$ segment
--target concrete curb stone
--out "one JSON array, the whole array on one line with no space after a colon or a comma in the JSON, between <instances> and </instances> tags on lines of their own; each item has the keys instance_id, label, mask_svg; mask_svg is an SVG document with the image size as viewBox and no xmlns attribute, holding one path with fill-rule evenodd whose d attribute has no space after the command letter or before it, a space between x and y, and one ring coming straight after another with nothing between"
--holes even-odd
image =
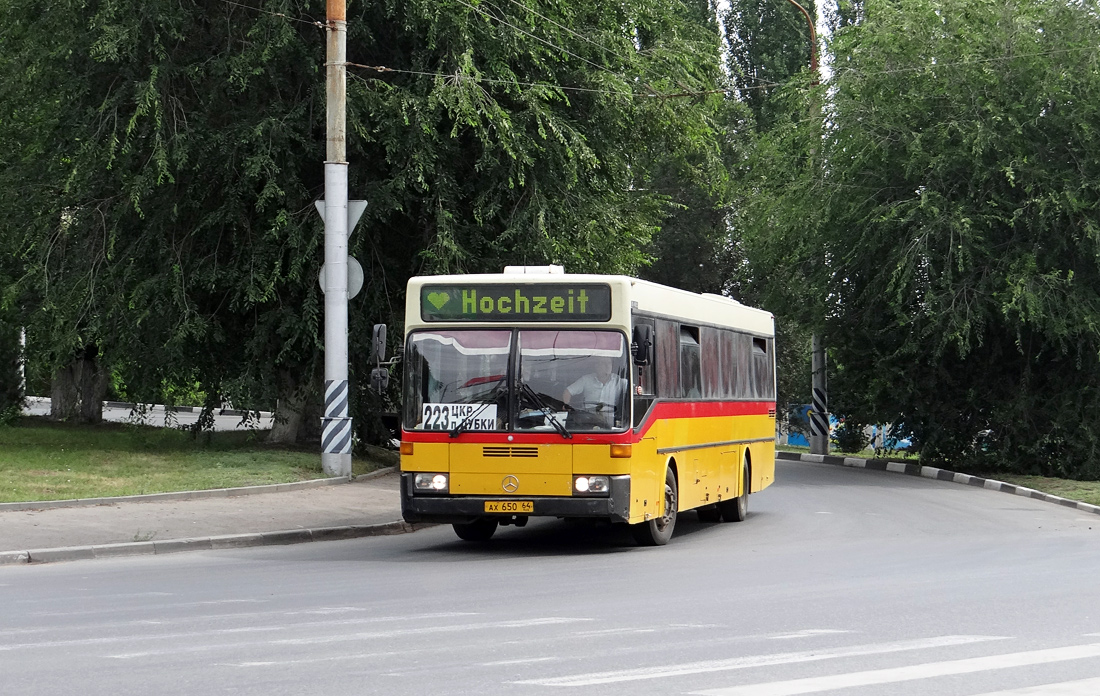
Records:
<instances>
[{"instance_id":1,"label":"concrete curb stone","mask_svg":"<svg viewBox=\"0 0 1100 696\"><path fill-rule=\"evenodd\" d=\"M906 462L893 462L886 460L784 452L776 452L777 459L818 463L892 472L979 487L995 491L1018 495L1077 509L1084 512L1100 515L1100 506L1094 505L1041 492L1033 489L1004 482Z\"/></svg>"},{"instance_id":2,"label":"concrete curb stone","mask_svg":"<svg viewBox=\"0 0 1100 696\"><path fill-rule=\"evenodd\" d=\"M147 555L156 555L188 551L224 549L276 545L285 545L317 541L345 540L364 537L402 534L433 526L425 523L410 524L402 521L377 524L288 530L263 533L254 533L159 541L153 541L20 551L0 552L0 565L30 564Z\"/></svg>"}]
</instances>

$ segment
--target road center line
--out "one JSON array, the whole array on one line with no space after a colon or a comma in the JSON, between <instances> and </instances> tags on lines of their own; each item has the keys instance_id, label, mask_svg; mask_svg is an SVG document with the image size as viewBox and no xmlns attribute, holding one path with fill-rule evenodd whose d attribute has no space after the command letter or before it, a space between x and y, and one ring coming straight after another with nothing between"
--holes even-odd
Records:
<instances>
[{"instance_id":1,"label":"road center line","mask_svg":"<svg viewBox=\"0 0 1100 696\"><path fill-rule=\"evenodd\" d=\"M872 655L962 645L981 642L1006 639L1005 637L957 635L931 638L860 645L835 648L750 656L721 660L704 661L665 666L601 672L552 678L518 681L512 683L546 686L584 686L734 670L756 667L819 661L847 657Z\"/></svg>"},{"instance_id":2,"label":"road center line","mask_svg":"<svg viewBox=\"0 0 1100 696\"><path fill-rule=\"evenodd\" d=\"M740 686L694 692L703 696L790 696L827 691L969 673L1074 660L1100 656L1100 644L1082 645L957 660L851 673Z\"/></svg>"}]
</instances>

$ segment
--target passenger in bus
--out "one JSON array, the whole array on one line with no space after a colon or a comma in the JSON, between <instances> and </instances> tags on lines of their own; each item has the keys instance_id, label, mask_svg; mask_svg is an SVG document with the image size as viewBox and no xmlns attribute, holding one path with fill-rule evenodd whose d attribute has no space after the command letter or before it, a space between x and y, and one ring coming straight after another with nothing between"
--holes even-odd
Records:
<instances>
[{"instance_id":1,"label":"passenger in bus","mask_svg":"<svg viewBox=\"0 0 1100 696\"><path fill-rule=\"evenodd\" d=\"M612 359L600 356L596 361L594 372L586 374L567 387L563 394L563 403L567 406L593 414L598 417L594 420L586 420L585 425L596 427L612 427L617 424L619 405L629 388L627 378L612 374Z\"/></svg>"}]
</instances>

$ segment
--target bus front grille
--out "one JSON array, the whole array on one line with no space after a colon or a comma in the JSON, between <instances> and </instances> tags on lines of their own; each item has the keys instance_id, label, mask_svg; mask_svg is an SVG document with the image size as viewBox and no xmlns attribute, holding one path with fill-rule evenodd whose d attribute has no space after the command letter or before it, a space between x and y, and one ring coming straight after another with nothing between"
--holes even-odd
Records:
<instances>
[{"instance_id":1,"label":"bus front grille","mask_svg":"<svg viewBox=\"0 0 1100 696\"><path fill-rule=\"evenodd\" d=\"M485 446L483 449L483 457L503 458L512 457L537 458L539 454L537 447L505 446Z\"/></svg>"}]
</instances>

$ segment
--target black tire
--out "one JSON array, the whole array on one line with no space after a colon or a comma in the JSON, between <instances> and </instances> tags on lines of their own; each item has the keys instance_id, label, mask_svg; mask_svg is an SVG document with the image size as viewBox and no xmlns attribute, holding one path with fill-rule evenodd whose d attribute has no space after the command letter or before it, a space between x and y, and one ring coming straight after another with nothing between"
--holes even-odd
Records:
<instances>
[{"instance_id":1,"label":"black tire","mask_svg":"<svg viewBox=\"0 0 1100 696\"><path fill-rule=\"evenodd\" d=\"M749 471L747 465L743 462L741 469L742 479L742 491L741 495L727 500L721 501L718 506L724 521L729 522L737 522L744 521L748 514L748 498L750 486L749 475Z\"/></svg>"},{"instance_id":2,"label":"black tire","mask_svg":"<svg viewBox=\"0 0 1100 696\"><path fill-rule=\"evenodd\" d=\"M494 519L482 518L469 523L459 523L453 524L453 529L459 538L466 541L477 542L481 542L488 541L494 534L499 523Z\"/></svg>"},{"instance_id":3,"label":"black tire","mask_svg":"<svg viewBox=\"0 0 1100 696\"><path fill-rule=\"evenodd\" d=\"M701 522L719 522L722 518L721 512L716 504L715 504L697 508L697 514Z\"/></svg>"},{"instance_id":4,"label":"black tire","mask_svg":"<svg viewBox=\"0 0 1100 696\"><path fill-rule=\"evenodd\" d=\"M652 519L630 526L631 533L638 544L644 546L658 546L667 544L671 537L676 523L678 499L678 488L675 474L671 468L667 468L666 473L664 491L665 515L659 518Z\"/></svg>"}]
</instances>

